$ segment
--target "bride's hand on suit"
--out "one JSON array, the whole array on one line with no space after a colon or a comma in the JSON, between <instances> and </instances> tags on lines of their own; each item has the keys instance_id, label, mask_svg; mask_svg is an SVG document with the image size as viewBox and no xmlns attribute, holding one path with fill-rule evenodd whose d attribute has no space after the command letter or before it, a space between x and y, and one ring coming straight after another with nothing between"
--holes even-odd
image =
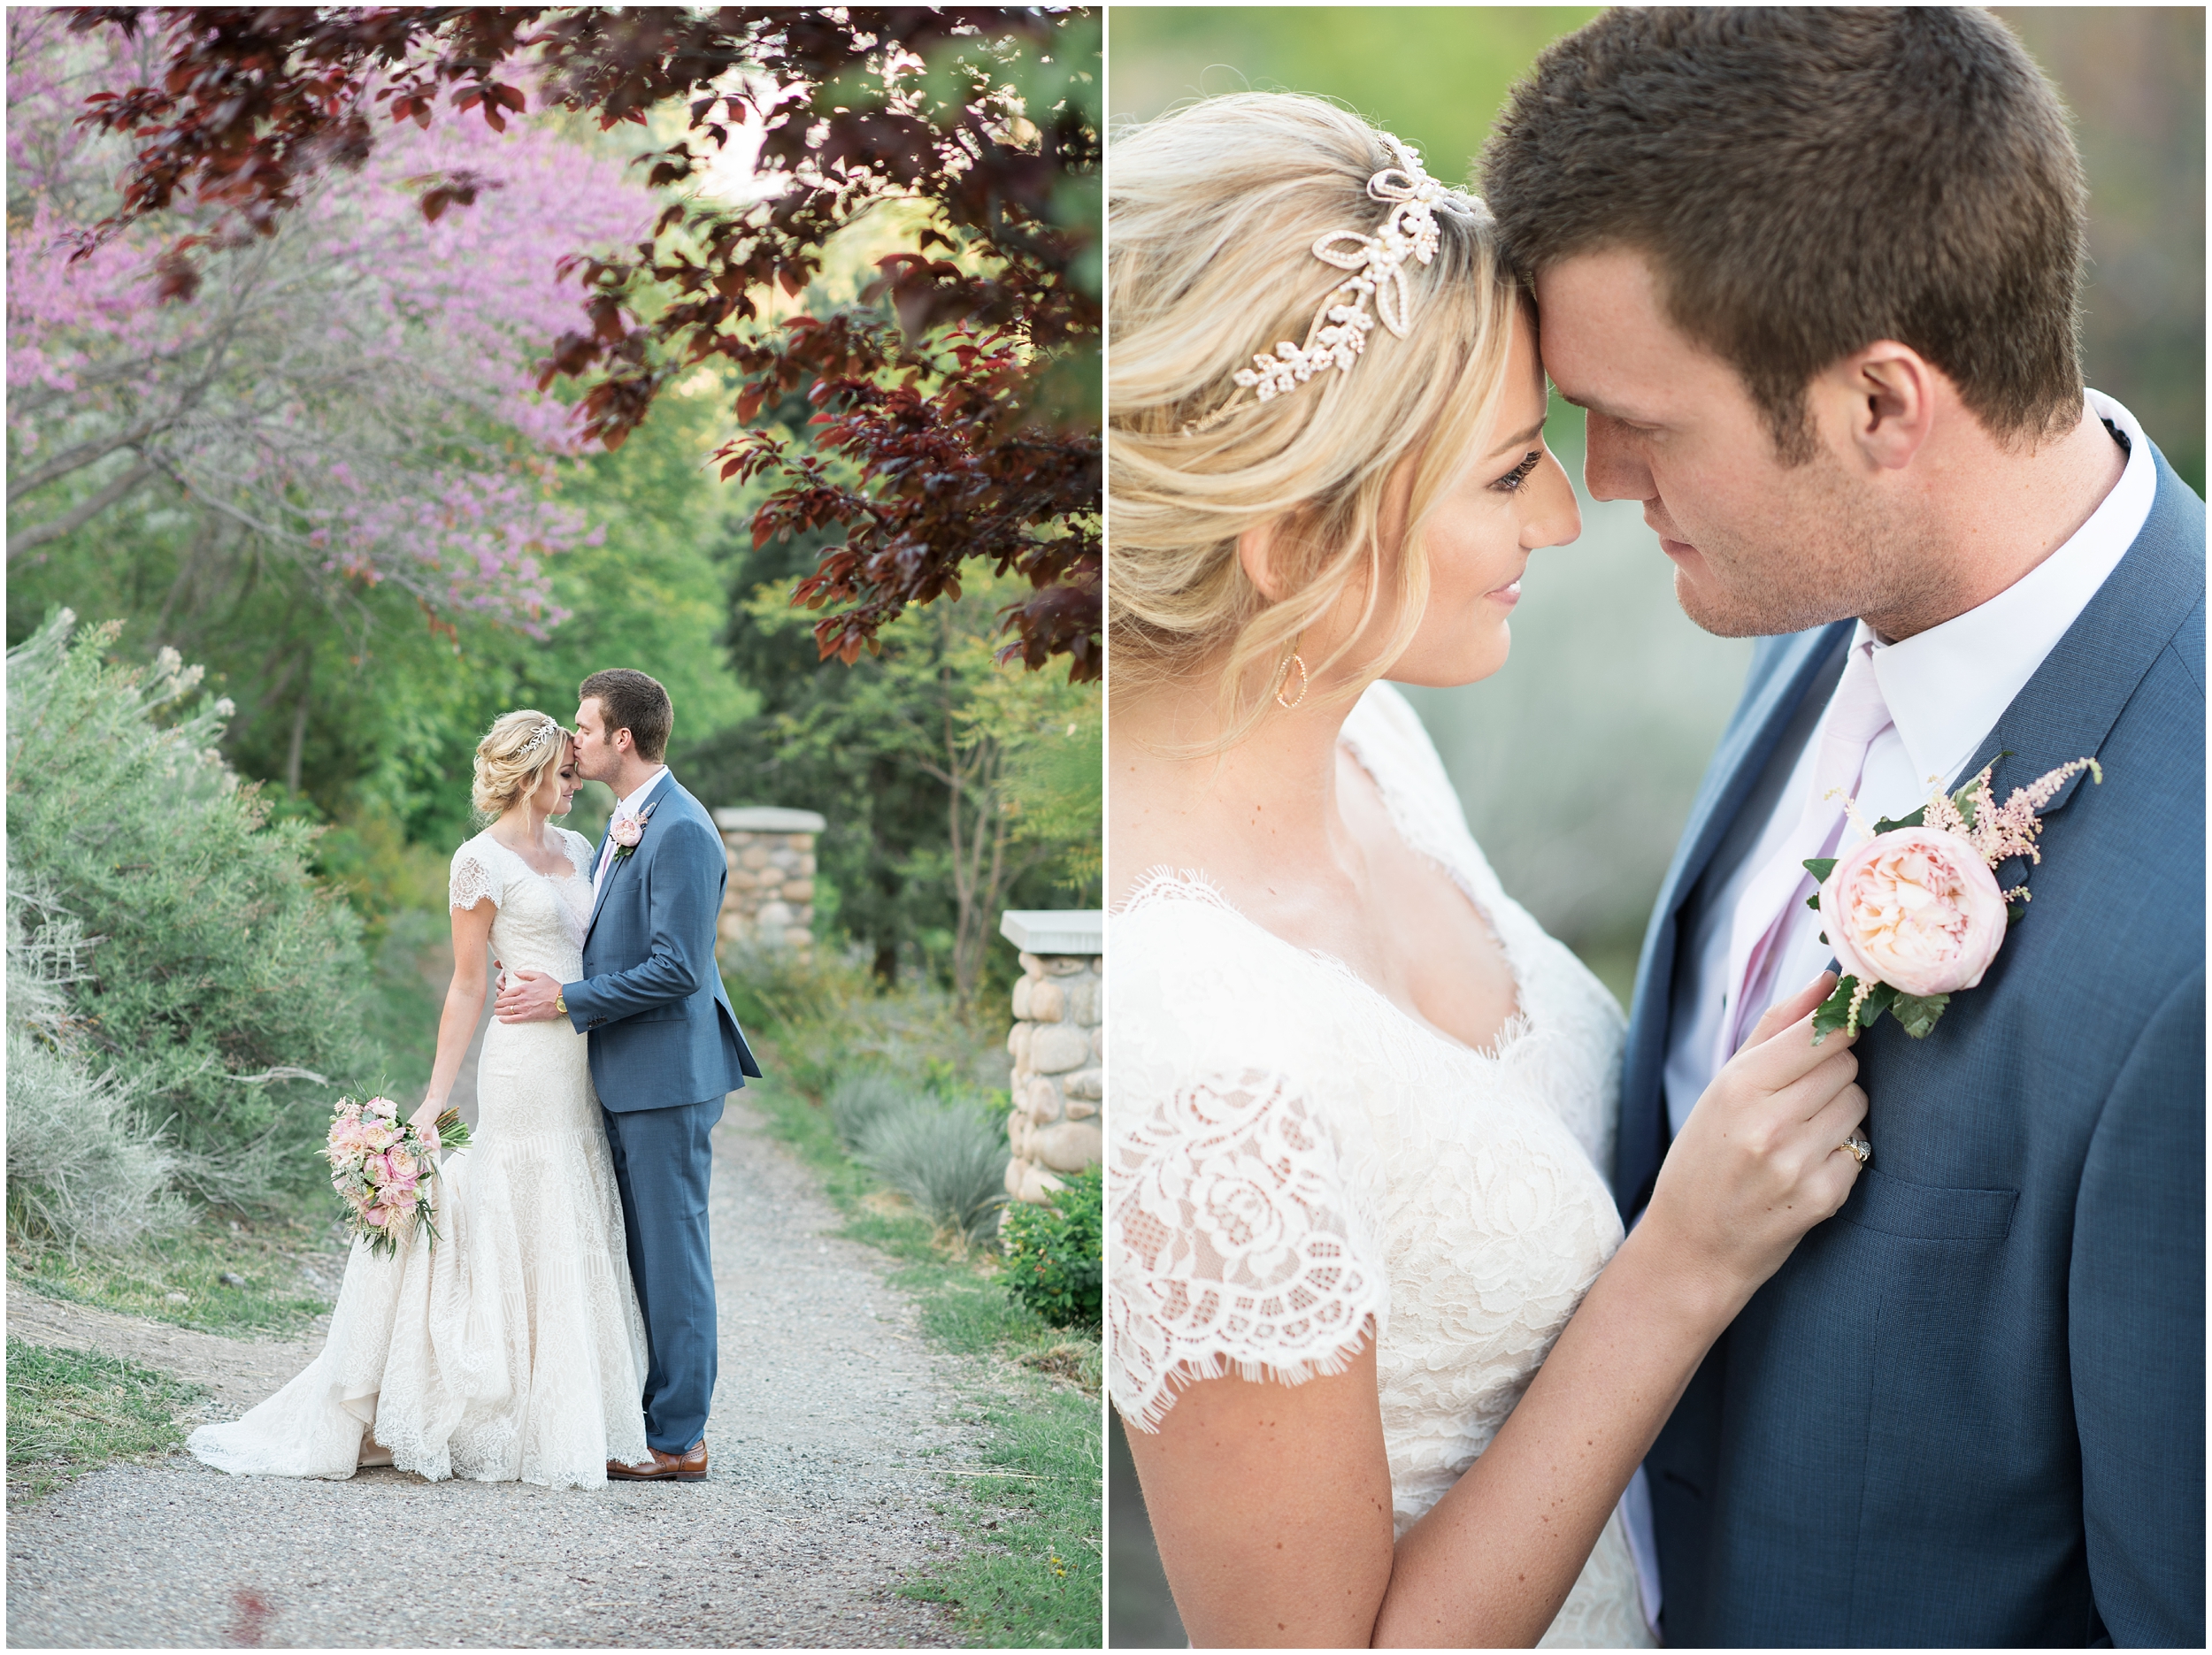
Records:
<instances>
[{"instance_id":1,"label":"bride's hand on suit","mask_svg":"<svg viewBox=\"0 0 2212 1655\"><path fill-rule=\"evenodd\" d=\"M1194 1644L1530 1645L1544 1634L1574 1584L1628 1482L1714 1340L1807 1231L1841 1206L1860 1167L1844 1144L1866 1111L1847 1038L1812 1045L1811 1014L1833 984L1826 975L1769 1015L1701 1099L1671 1150L1647 1214L1592 1285L1525 1393L1485 1452L1428 1513L1396 1540L1373 1338L1340 1372L1290 1386L1229 1376L1186 1387L1156 1432L1128 1435L1179 1610Z\"/></svg>"},{"instance_id":2,"label":"bride's hand on suit","mask_svg":"<svg viewBox=\"0 0 2212 1655\"><path fill-rule=\"evenodd\" d=\"M1671 1252L1686 1283L1706 1282L1717 1296L1714 1312L1724 1327L1786 1259L1803 1235L1841 1208L1863 1164L1846 1145L1867 1113L1867 1096L1856 1084L1855 1036L1832 1034L1816 1046L1812 1040L1812 1012L1832 992L1836 978L1824 972L1798 994L1771 1008L1701 1098L1670 1148L1640 1227Z\"/></svg>"}]
</instances>

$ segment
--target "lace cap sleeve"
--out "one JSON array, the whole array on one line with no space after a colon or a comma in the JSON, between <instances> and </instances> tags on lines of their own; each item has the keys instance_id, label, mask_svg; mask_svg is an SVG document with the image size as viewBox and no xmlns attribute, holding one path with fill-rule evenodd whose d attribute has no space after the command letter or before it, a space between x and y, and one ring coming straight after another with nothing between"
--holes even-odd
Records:
<instances>
[{"instance_id":1,"label":"lace cap sleeve","mask_svg":"<svg viewBox=\"0 0 2212 1655\"><path fill-rule=\"evenodd\" d=\"M502 902L503 882L494 859L480 843L472 839L459 848L452 860L449 876L449 908L462 909L473 908L479 900L488 896L495 908Z\"/></svg>"},{"instance_id":2,"label":"lace cap sleeve","mask_svg":"<svg viewBox=\"0 0 2212 1655\"><path fill-rule=\"evenodd\" d=\"M1380 1247L1361 1222L1342 1176L1335 1138L1305 1099L1284 1077L1255 1070L1188 1083L1116 1129L1108 1155L1107 1254L1112 1287L1111 1397L1126 1422L1153 1431L1175 1401L1172 1386L1231 1375L1290 1383L1341 1371L1385 1323L1388 1297Z\"/></svg>"}]
</instances>

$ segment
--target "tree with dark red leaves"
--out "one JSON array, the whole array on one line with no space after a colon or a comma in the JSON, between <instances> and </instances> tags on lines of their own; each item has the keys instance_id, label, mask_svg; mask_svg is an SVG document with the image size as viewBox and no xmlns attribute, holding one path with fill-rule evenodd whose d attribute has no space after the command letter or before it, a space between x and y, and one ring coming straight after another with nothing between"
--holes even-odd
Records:
<instances>
[{"instance_id":1,"label":"tree with dark red leaves","mask_svg":"<svg viewBox=\"0 0 2212 1655\"><path fill-rule=\"evenodd\" d=\"M957 592L969 559L1027 579L1031 596L1006 610L1006 655L1037 668L1063 655L1075 680L1101 671L1100 225L1097 19L1063 8L77 8L74 27L157 34L167 69L152 82L96 94L85 119L131 136L138 147L111 231L187 200L220 210L219 227L179 241L165 265L167 293L189 299L199 246L267 231L321 169L363 165L384 122L476 116L495 130L534 105L595 114L604 130L681 99L683 135L637 158L649 186L672 194L650 238L615 258L578 249L587 325L552 344L540 381L578 377L584 435L618 447L672 379L718 360L734 371L741 425L796 390L816 409L810 445L753 427L718 454L724 477L767 480L753 534L828 533L832 541L793 601L826 612L814 628L820 653L850 661L908 607ZM896 204L917 224L910 248L883 257L859 307L771 320L763 304L775 287L797 296L821 271L828 241L870 211ZM751 199L736 205L693 188L724 149L758 143ZM480 181L459 173L425 180L420 209L430 218L472 203Z\"/></svg>"}]
</instances>

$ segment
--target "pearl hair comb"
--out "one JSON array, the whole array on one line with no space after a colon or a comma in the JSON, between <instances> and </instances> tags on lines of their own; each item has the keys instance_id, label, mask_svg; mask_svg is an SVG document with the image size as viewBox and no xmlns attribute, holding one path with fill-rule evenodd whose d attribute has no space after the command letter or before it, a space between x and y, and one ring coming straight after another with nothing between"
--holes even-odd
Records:
<instances>
[{"instance_id":1,"label":"pearl hair comb","mask_svg":"<svg viewBox=\"0 0 2212 1655\"><path fill-rule=\"evenodd\" d=\"M1256 354L1253 365L1233 375L1239 390L1212 415L1184 428L1187 435L1207 430L1246 403L1246 393L1260 403L1294 391L1329 366L1348 373L1360 356L1378 317L1394 337L1406 338L1410 325L1411 300L1407 272L1408 262L1432 263L1441 241L1435 211L1440 203L1481 218L1487 211L1478 199L1439 183L1422 168L1417 152L1388 134L1381 134L1402 163L1376 172L1365 186L1370 198L1391 204L1373 235L1340 229L1315 241L1311 253L1325 263L1354 272L1328 293L1311 321L1303 344L1279 341L1272 353Z\"/></svg>"}]
</instances>

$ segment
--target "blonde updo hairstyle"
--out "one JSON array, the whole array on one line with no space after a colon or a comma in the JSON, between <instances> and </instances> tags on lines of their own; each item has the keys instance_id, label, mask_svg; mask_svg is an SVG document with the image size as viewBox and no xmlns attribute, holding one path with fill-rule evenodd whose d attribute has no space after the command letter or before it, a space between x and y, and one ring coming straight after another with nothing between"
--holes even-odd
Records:
<instances>
[{"instance_id":1,"label":"blonde updo hairstyle","mask_svg":"<svg viewBox=\"0 0 2212 1655\"><path fill-rule=\"evenodd\" d=\"M527 708L501 715L478 745L474 754L472 803L480 822L495 821L518 801L531 796L551 771L561 764L569 741L565 732L551 716Z\"/></svg>"},{"instance_id":2,"label":"blonde updo hairstyle","mask_svg":"<svg viewBox=\"0 0 2212 1655\"><path fill-rule=\"evenodd\" d=\"M1109 171L1110 683L1124 691L1217 670L1226 733L1205 750L1232 747L1267 712L1302 632L1351 593L1363 596L1360 623L1325 659L1301 658L1316 681L1343 660L1383 605L1394 622L1383 647L1355 667L1339 694L1352 699L1402 653L1417 628L1430 586L1422 531L1437 502L1463 471L1499 400L1518 304L1486 212L1448 199L1435 207L1441 242L1432 263L1406 264L1409 332L1402 340L1378 324L1348 372L1328 367L1293 392L1256 402L1248 390L1225 418L1194 430L1240 393L1232 375L1280 341L1303 344L1317 308L1349 273L1314 256L1315 241L1339 230L1373 234L1389 209L1366 188L1373 175L1405 159L1389 139L1347 111L1308 96L1251 93L1206 99L1116 135ZM1241 567L1238 536L1272 522L1270 577L1282 594L1271 603ZM1409 463L1412 487L1402 534L1386 546L1383 518L1394 479Z\"/></svg>"}]
</instances>

